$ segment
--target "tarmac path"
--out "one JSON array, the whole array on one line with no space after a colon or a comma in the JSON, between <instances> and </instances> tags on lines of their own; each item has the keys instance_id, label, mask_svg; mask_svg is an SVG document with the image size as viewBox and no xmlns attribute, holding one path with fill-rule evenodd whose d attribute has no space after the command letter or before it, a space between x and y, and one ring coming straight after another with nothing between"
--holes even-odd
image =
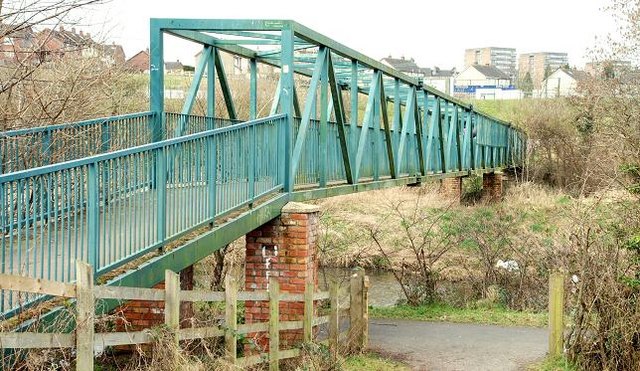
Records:
<instances>
[{"instance_id":1,"label":"tarmac path","mask_svg":"<svg viewBox=\"0 0 640 371\"><path fill-rule=\"evenodd\" d=\"M526 366L543 358L547 349L548 333L546 329L525 327L507 327L488 325L382 319L371 319L369 329L369 345L371 349L382 354L401 360L409 365L415 370L452 371L497 371L526 370Z\"/></svg>"}]
</instances>

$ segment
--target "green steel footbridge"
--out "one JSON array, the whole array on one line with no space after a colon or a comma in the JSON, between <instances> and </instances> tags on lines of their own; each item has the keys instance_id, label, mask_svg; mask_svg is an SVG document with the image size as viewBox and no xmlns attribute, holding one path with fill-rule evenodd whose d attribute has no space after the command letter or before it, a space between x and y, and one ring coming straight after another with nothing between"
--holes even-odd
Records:
<instances>
[{"instance_id":1,"label":"green steel footbridge","mask_svg":"<svg viewBox=\"0 0 640 371\"><path fill-rule=\"evenodd\" d=\"M95 269L95 275L113 285L150 287L164 279L164 269L180 271L279 215L282 207L289 201L302 201L375 189L419 183L430 178L456 177L522 165L527 136L512 125L477 111L472 106L424 85L420 80L408 76L291 20L264 20L152 19L150 23L150 111L146 112L0 133L0 231L1 237L0 272L60 281L75 281L75 259L87 260ZM203 46L180 113L165 112L164 36L171 35ZM44 298L2 289L0 293L0 310L5 318ZM273 97L270 112L260 115L258 103L265 93ZM239 84L232 70L244 63L248 71ZM198 97L207 97L200 116L191 114ZM249 113L241 120L236 108L243 108ZM224 56L231 54L234 66L224 63Z\"/></svg>"}]
</instances>

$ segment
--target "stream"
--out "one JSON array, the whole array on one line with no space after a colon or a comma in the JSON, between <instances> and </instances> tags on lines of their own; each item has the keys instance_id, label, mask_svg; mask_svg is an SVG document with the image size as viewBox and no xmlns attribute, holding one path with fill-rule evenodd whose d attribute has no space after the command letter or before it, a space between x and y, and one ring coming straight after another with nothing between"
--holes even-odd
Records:
<instances>
[{"instance_id":1,"label":"stream","mask_svg":"<svg viewBox=\"0 0 640 371\"><path fill-rule=\"evenodd\" d=\"M400 300L405 299L402 290L391 272L370 270L364 272L369 278L370 285L369 292L369 306L387 307L393 306ZM329 291L329 283L333 280L340 282L341 290L346 293L350 289L348 288L352 271L350 268L340 268L320 267L318 270L318 283L320 291ZM210 279L205 272L196 270L195 277L196 284L199 284L206 288ZM236 277L240 282L244 282L244 276Z\"/></svg>"},{"instance_id":2,"label":"stream","mask_svg":"<svg viewBox=\"0 0 640 371\"><path fill-rule=\"evenodd\" d=\"M402 290L392 273L387 271L376 271L372 270L364 272L369 278L370 285L369 292L369 306L385 307L394 306L400 300L405 299ZM351 273L351 269L347 268L336 268L320 267L318 271L318 283L321 290L328 290L328 284L334 279L341 283L341 287L348 285Z\"/></svg>"}]
</instances>

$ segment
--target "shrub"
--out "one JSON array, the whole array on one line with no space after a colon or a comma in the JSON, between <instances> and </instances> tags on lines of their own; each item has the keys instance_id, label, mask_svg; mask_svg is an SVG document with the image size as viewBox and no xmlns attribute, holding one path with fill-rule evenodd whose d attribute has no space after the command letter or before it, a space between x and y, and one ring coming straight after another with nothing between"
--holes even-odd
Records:
<instances>
[{"instance_id":1,"label":"shrub","mask_svg":"<svg viewBox=\"0 0 640 371\"><path fill-rule=\"evenodd\" d=\"M572 236L575 260L571 264L575 276L574 281L575 285L570 296L572 323L571 330L567 338L568 357L583 369L628 370L636 370L640 368L640 217L636 203L616 202L601 207L584 210L582 214L582 222L578 224Z\"/></svg>"}]
</instances>

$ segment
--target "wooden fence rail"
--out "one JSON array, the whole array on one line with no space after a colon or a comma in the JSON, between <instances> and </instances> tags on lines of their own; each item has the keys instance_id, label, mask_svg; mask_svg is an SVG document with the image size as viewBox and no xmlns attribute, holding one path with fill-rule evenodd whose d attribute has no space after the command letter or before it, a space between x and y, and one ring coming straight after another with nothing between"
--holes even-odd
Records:
<instances>
[{"instance_id":1,"label":"wooden fence rail","mask_svg":"<svg viewBox=\"0 0 640 371\"><path fill-rule=\"evenodd\" d=\"M77 280L75 284L64 283L0 274L0 289L11 290L76 299L76 324L75 333L0 332L0 347L20 349L53 348L76 348L76 370L94 369L94 352L113 346L152 343L156 341L149 331L94 333L95 323L95 299L164 301L165 326L174 334L176 345L181 340L220 337L224 337L227 362L246 367L265 362L269 363L270 370L279 370L279 360L296 357L300 354L300 348L280 349L280 330L303 329L303 341L308 342L313 341L313 327L328 323L328 338L320 342L328 344L332 355L336 354L341 339L348 333L349 343L360 348L367 346L367 297L368 279L361 270L352 276L350 288L350 303L348 308L340 308L338 283L332 283L329 292L314 292L314 284L307 284L304 295L280 292L278 281L272 276L267 291L239 292L236 280L227 275L224 292L194 291L184 291L180 289L179 275L169 270L165 271L165 289L107 286L94 286L93 268L84 262L76 261ZM180 328L180 302L225 302L225 320L223 325L210 327ZM240 301L269 301L270 317L268 322L244 324L237 324L237 306ZM237 358L237 336L256 332L269 332L269 354L258 354ZM304 302L304 316L302 321L279 321L279 302ZM314 316L314 301L330 300L329 315ZM350 317L349 330L340 330L340 318L345 315Z\"/></svg>"}]
</instances>

